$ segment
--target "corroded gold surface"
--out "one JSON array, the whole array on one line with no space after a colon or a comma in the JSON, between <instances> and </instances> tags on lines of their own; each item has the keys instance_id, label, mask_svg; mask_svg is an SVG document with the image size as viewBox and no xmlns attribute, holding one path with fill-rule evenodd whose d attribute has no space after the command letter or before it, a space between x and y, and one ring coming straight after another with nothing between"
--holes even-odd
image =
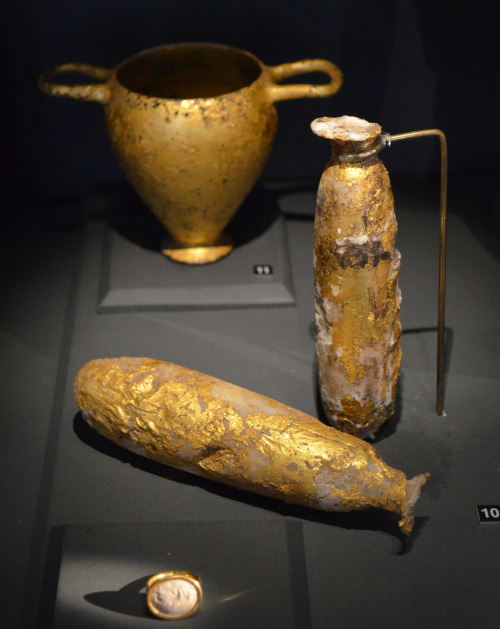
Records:
<instances>
[{"instance_id":1,"label":"corroded gold surface","mask_svg":"<svg viewBox=\"0 0 500 629\"><path fill-rule=\"evenodd\" d=\"M427 477L423 474L408 481L403 473L386 465L372 446L351 435L340 432L299 411L271 399L214 378L171 363L145 358L95 359L81 369L75 381L75 398L86 421L99 432L116 443L153 460L240 488L289 502L325 510L346 511L376 507L400 514L400 527L406 533L410 533L413 523L412 508Z\"/></svg>"},{"instance_id":2,"label":"corroded gold surface","mask_svg":"<svg viewBox=\"0 0 500 629\"><path fill-rule=\"evenodd\" d=\"M250 87L214 97L177 99L163 98L132 92L115 80L112 101L105 109L109 137L115 153L128 178L138 193L175 240L183 245L194 246L208 245L216 241L253 186L261 172L271 148L277 125L277 108L268 100L263 77Z\"/></svg>"},{"instance_id":3,"label":"corroded gold surface","mask_svg":"<svg viewBox=\"0 0 500 629\"><path fill-rule=\"evenodd\" d=\"M317 58L268 67L248 52L227 46L203 43L162 46L141 52L126 60L113 71L84 64L64 64L45 73L40 79L40 87L49 94L99 102L103 104L111 145L131 184L174 239L184 247L204 247L215 243L259 177L271 149L277 126L276 102L285 99L331 96L341 87L342 74L335 64ZM101 84L67 85L52 82L53 76L71 71L82 72L107 82ZM299 84L278 85L279 81L291 76L311 72L326 73L331 80L321 85ZM178 261L200 265L200 256L169 248L166 253ZM228 253L213 249L209 253L208 263Z\"/></svg>"},{"instance_id":4,"label":"corroded gold surface","mask_svg":"<svg viewBox=\"0 0 500 629\"><path fill-rule=\"evenodd\" d=\"M318 190L315 226L315 308L318 375L324 409L330 422L341 430L360 436L372 434L393 412L401 358L400 340L401 330L399 311L400 296L397 281L401 256L394 245L397 227L390 181L386 169L377 156L355 162L342 163L339 158L342 152L363 151L376 140L381 131L378 125L350 117L336 119L323 118L315 122L316 132L332 140L332 156L324 171ZM333 124L329 132L329 120Z\"/></svg>"}]
</instances>

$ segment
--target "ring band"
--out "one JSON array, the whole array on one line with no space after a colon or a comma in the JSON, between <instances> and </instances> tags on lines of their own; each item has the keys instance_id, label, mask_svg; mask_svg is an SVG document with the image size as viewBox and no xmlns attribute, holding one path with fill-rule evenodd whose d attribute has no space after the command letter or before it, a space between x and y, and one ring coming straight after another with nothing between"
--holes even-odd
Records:
<instances>
[{"instance_id":1,"label":"ring band","mask_svg":"<svg viewBox=\"0 0 500 629\"><path fill-rule=\"evenodd\" d=\"M201 605L203 596L200 578L190 572L180 571L161 572L151 577L146 584L147 592L147 605L152 614L162 619L177 620L191 616L197 612Z\"/></svg>"}]
</instances>

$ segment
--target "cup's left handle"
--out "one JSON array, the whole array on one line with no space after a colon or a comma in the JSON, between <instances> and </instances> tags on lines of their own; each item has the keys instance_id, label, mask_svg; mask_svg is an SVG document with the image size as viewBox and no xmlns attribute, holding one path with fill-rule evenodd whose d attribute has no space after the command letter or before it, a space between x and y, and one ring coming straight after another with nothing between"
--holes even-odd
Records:
<instances>
[{"instance_id":1,"label":"cup's left handle","mask_svg":"<svg viewBox=\"0 0 500 629\"><path fill-rule=\"evenodd\" d=\"M70 97L78 100L95 101L104 104L110 102L111 92L108 82L112 74L112 70L84 63L65 63L48 70L40 76L38 84L41 90L50 95L62 97ZM56 82L53 79L57 76L70 73L79 73L104 82L100 83L94 83L76 84L72 85Z\"/></svg>"}]
</instances>

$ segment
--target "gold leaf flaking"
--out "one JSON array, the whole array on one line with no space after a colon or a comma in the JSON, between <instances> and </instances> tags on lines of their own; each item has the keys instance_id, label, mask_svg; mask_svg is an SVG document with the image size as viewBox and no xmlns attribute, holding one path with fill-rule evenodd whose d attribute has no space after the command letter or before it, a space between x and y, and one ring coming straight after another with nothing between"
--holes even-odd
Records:
<instances>
[{"instance_id":1,"label":"gold leaf flaking","mask_svg":"<svg viewBox=\"0 0 500 629\"><path fill-rule=\"evenodd\" d=\"M264 396L174 364L146 358L94 359L84 366L77 375L74 386L76 400L86 421L101 434L116 443L146 457L232 486L296 504L325 510L344 511L374 507L385 509L401 515L400 528L408 534L413 526L412 508L428 475L420 475L408 482L403 473L386 465L372 446L352 435L343 433L299 411Z\"/></svg>"}]
</instances>

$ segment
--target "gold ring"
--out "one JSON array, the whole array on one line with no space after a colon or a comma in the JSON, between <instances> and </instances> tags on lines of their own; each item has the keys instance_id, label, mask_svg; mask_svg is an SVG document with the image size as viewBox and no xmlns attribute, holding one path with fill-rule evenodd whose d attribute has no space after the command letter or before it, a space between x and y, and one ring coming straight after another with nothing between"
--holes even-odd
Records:
<instances>
[{"instance_id":1,"label":"gold ring","mask_svg":"<svg viewBox=\"0 0 500 629\"><path fill-rule=\"evenodd\" d=\"M147 605L152 614L163 619L176 620L186 618L196 613L201 605L203 596L201 584L201 580L194 574L183 571L171 571L159 573L151 577L146 584L147 592Z\"/></svg>"}]
</instances>

